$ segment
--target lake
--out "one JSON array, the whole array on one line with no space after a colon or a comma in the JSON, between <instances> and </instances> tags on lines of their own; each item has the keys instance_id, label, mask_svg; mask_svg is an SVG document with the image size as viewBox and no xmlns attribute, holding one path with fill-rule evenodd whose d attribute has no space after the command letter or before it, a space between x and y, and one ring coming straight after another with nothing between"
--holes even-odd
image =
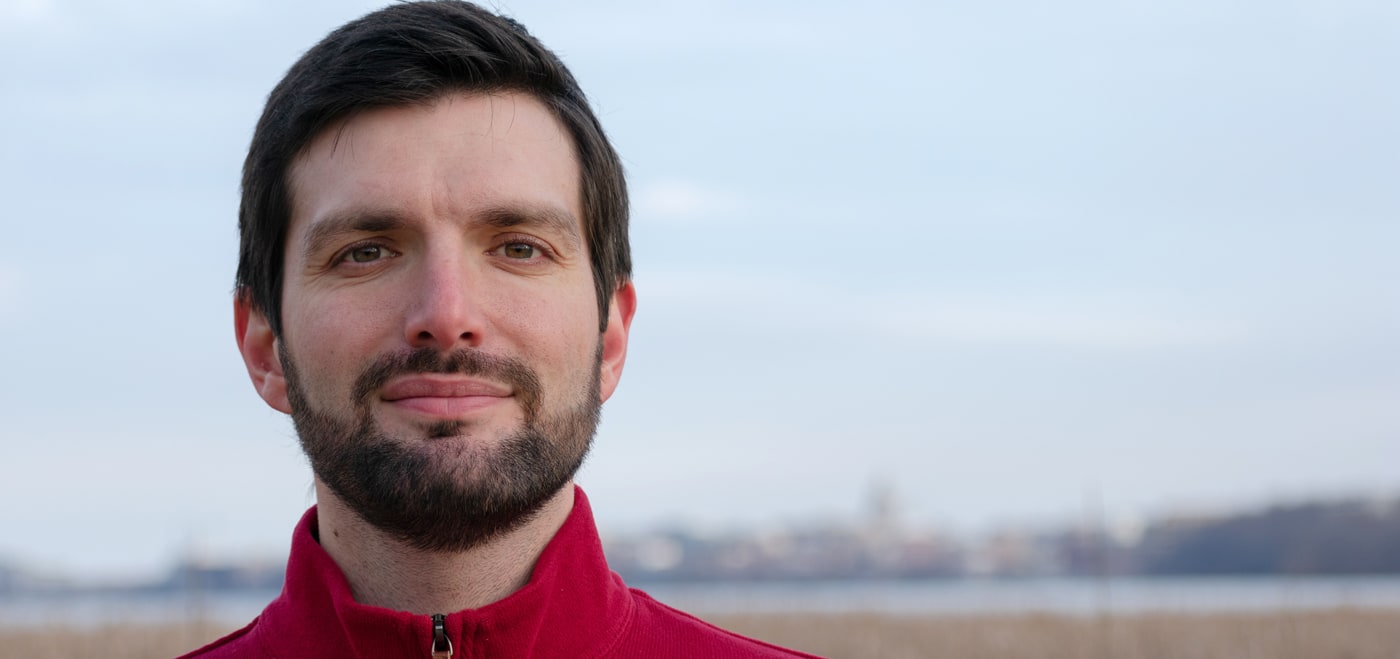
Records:
<instances>
[{"instance_id":1,"label":"lake","mask_svg":"<svg viewBox=\"0 0 1400 659\"><path fill-rule=\"evenodd\" d=\"M1038 612L1085 616L1106 613L1183 612L1205 613L1323 609L1341 607L1400 609L1400 576L1364 577L1244 577L1072 579L960 579L954 580L648 584L641 588L663 602L696 613L831 612L870 612L916 615L996 614ZM201 617L236 625L252 619L277 592L269 590L170 594L84 594L0 597L0 626L29 626L47 624L94 626L107 624L177 622Z\"/></svg>"}]
</instances>

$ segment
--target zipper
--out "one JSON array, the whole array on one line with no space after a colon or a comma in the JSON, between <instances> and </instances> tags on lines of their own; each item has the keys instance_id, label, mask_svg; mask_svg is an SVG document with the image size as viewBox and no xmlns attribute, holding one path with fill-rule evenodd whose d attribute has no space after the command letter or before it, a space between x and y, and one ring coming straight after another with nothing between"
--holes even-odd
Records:
<instances>
[{"instance_id":1,"label":"zipper","mask_svg":"<svg viewBox=\"0 0 1400 659\"><path fill-rule=\"evenodd\" d=\"M445 615L441 614L432 614L433 632L433 639L430 648L430 655L431 659L451 659L453 652L453 648L451 640L448 636L445 629Z\"/></svg>"}]
</instances>

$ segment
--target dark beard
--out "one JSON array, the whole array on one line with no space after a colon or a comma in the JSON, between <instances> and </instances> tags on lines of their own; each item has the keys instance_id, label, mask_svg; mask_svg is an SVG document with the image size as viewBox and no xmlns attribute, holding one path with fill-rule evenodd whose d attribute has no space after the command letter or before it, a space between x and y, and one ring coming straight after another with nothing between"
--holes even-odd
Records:
<instances>
[{"instance_id":1,"label":"dark beard","mask_svg":"<svg viewBox=\"0 0 1400 659\"><path fill-rule=\"evenodd\" d=\"M279 351L295 428L315 475L366 522L418 550L454 553L474 548L525 524L576 474L590 447L600 417L599 374L602 353L600 342L589 383L574 406L553 414L541 412L542 386L532 370L519 361L466 350L447 354L428 348L382 357L366 368L356 380L351 396L356 420L336 418L310 406L290 354ZM421 373L459 373L510 384L524 415L521 427L488 447L490 437L449 444L441 439L472 431L468 422L448 421L423 426L424 437L397 439L386 435L374 422L371 407L374 394L393 376Z\"/></svg>"}]
</instances>

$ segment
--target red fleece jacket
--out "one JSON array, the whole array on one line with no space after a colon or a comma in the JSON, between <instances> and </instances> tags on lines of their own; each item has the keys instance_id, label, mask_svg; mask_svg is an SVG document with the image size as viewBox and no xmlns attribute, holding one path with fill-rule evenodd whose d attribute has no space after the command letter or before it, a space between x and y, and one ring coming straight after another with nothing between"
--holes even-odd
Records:
<instances>
[{"instance_id":1,"label":"red fleece jacket","mask_svg":"<svg viewBox=\"0 0 1400 659\"><path fill-rule=\"evenodd\" d=\"M594 657L680 658L811 657L728 632L654 600L640 590L630 589L606 564L589 505L581 489L576 489L574 506L566 521L539 557L528 584L506 598L484 607L446 614L441 630L452 644L451 659L519 657L573 658ZM248 626L181 658L382 659L434 659L435 618L355 603L343 573L314 537L317 517L313 506L296 526L283 591ZM439 650L446 646L438 636Z\"/></svg>"}]
</instances>

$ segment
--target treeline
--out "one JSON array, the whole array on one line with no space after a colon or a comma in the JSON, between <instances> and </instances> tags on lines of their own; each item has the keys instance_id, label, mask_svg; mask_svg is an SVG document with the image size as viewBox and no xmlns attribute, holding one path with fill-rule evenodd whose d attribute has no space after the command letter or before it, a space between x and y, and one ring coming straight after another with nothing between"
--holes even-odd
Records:
<instances>
[{"instance_id":1,"label":"treeline","mask_svg":"<svg viewBox=\"0 0 1400 659\"><path fill-rule=\"evenodd\" d=\"M1400 573L1400 500L1382 502L1311 503L1276 506L1261 511L1213 519L1177 519L1151 524L1139 543L1131 548L1133 572L1152 575L1273 574L1363 574Z\"/></svg>"},{"instance_id":2,"label":"treeline","mask_svg":"<svg viewBox=\"0 0 1400 659\"><path fill-rule=\"evenodd\" d=\"M627 579L641 582L667 581L863 579L917 579L973 577L1064 577L1210 575L1325 575L1400 574L1400 499L1388 501L1356 501L1278 505L1266 509L1207 517L1168 517L1151 522L1138 537L1115 536L1091 525L1045 531L1009 530L978 538L958 538L926 530L893 529L873 522L801 531L776 529L763 533L737 533L724 536L698 536L681 530L615 539L606 546L611 565Z\"/></svg>"},{"instance_id":3,"label":"treeline","mask_svg":"<svg viewBox=\"0 0 1400 659\"><path fill-rule=\"evenodd\" d=\"M681 530L661 531L614 539L605 546L611 566L629 580L643 583L657 581L908 579L994 577L1237 575L1335 575L1400 574L1400 498L1386 501L1354 501L1276 505L1265 509L1210 517L1170 517L1151 522L1137 538L1121 538L1087 527L1049 531L1010 531L979 539L961 539L933 531L904 529L879 520L813 529L771 529L765 532L703 536ZM38 575L0 563L0 596L19 593L54 593L97 590L190 592L279 588L283 565L266 563L221 564L192 560L177 564L165 578L149 583L102 587Z\"/></svg>"}]
</instances>

